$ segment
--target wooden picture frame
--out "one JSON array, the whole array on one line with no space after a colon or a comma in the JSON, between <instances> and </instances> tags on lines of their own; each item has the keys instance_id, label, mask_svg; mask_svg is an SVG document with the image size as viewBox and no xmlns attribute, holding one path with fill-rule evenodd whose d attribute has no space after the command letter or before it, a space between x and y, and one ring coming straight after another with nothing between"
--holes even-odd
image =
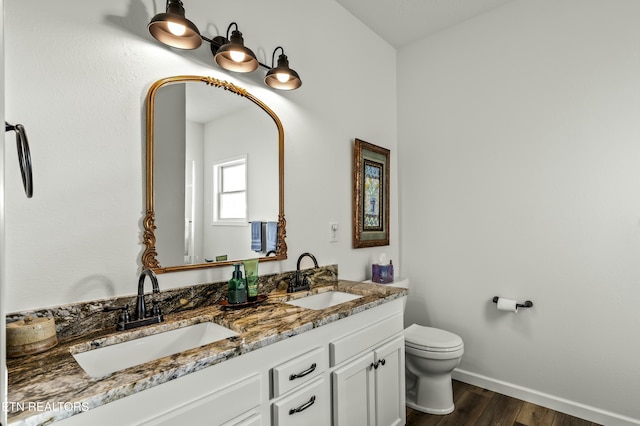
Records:
<instances>
[{"instance_id":1,"label":"wooden picture frame","mask_svg":"<svg viewBox=\"0 0 640 426\"><path fill-rule=\"evenodd\" d=\"M353 229L352 236L353 248L359 248L389 245L389 187L390 154L389 150L355 138L353 158Z\"/></svg>"}]
</instances>

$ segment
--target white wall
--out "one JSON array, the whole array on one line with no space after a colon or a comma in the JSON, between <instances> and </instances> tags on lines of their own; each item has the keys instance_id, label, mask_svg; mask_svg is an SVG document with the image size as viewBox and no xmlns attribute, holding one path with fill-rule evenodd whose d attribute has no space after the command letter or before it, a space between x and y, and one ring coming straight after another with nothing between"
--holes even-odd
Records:
<instances>
[{"instance_id":1,"label":"white wall","mask_svg":"<svg viewBox=\"0 0 640 426\"><path fill-rule=\"evenodd\" d=\"M332 0L305 2L290 0L230 2L185 1L187 14L208 38L226 32L229 22L237 21L246 41L263 62L270 62L273 48L282 44L294 69L302 76L303 86L297 91L286 93L269 90L262 82L264 71L251 76L224 73L213 64L208 45L191 52L172 51L151 38L146 28L148 21L166 5L162 0L119 0L104 2L72 0L63 7L47 0L6 0L6 53L5 70L7 115L20 118L29 132L34 166L34 199L26 200L20 186L6 187L6 221L7 309L11 311L134 293L142 252L141 223L144 213L144 100L151 83L168 75L199 74L224 79L245 87L277 112L285 128L285 205L289 259L283 262L270 262L259 268L261 273L294 269L298 255L310 250L322 265L338 263L342 278L366 279L370 261L384 250L392 260L399 258L396 161L395 51ZM391 247L351 250L351 164L352 142L355 137L392 149L392 213ZM160 289L230 277L231 267L204 271L160 275ZM329 222L340 223L339 243L329 243ZM345 39L359 48L343 50Z\"/></svg>"},{"instance_id":2,"label":"white wall","mask_svg":"<svg viewBox=\"0 0 640 426\"><path fill-rule=\"evenodd\" d=\"M398 100L401 201L402 268L412 281L406 319L459 333L465 343L461 377L538 399L614 424L640 419L639 307L640 293L640 65L640 3L634 0L519 0L398 51ZM497 312L491 300L495 295L535 302L534 308L514 314Z\"/></svg>"}]
</instances>

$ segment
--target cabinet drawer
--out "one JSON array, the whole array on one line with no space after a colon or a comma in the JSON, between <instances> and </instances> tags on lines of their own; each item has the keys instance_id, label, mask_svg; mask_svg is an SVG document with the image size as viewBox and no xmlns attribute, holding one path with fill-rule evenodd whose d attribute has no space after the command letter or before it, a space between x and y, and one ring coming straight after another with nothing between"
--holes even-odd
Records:
<instances>
[{"instance_id":1,"label":"cabinet drawer","mask_svg":"<svg viewBox=\"0 0 640 426\"><path fill-rule=\"evenodd\" d=\"M328 386L323 377L318 377L306 386L290 394L275 401L272 405L273 426L325 426L330 424L330 418L329 391Z\"/></svg>"},{"instance_id":2,"label":"cabinet drawer","mask_svg":"<svg viewBox=\"0 0 640 426\"><path fill-rule=\"evenodd\" d=\"M332 367L337 365L360 353L365 350L369 349L380 342L393 336L399 332L403 331L403 319L401 314L394 314L359 330L331 342L329 346L330 354L330 362Z\"/></svg>"},{"instance_id":3,"label":"cabinet drawer","mask_svg":"<svg viewBox=\"0 0 640 426\"><path fill-rule=\"evenodd\" d=\"M308 382L326 370L328 361L326 346L316 348L275 367L271 371L271 381L272 397L279 397L294 388Z\"/></svg>"},{"instance_id":4,"label":"cabinet drawer","mask_svg":"<svg viewBox=\"0 0 640 426\"><path fill-rule=\"evenodd\" d=\"M136 426L172 426L177 424L200 425L220 425L246 412L259 406L261 401L260 394L260 376L257 374L232 384L224 388L216 390L195 400L172 409L145 421L136 424Z\"/></svg>"}]
</instances>

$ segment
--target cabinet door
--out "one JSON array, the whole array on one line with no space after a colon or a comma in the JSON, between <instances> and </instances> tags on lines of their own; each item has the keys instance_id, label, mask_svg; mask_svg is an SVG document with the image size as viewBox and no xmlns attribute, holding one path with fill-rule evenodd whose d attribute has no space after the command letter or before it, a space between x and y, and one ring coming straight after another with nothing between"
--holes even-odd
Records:
<instances>
[{"instance_id":1,"label":"cabinet door","mask_svg":"<svg viewBox=\"0 0 640 426\"><path fill-rule=\"evenodd\" d=\"M374 357L374 352L368 352L353 361L335 370L332 374L333 402L333 414L334 426L368 426L374 424L374 409L373 405L374 385L373 367Z\"/></svg>"},{"instance_id":2,"label":"cabinet door","mask_svg":"<svg viewBox=\"0 0 640 426\"><path fill-rule=\"evenodd\" d=\"M406 419L405 396L405 371L404 340L403 336L400 336L375 349L375 377L375 398L376 426L389 426L404 425Z\"/></svg>"}]
</instances>

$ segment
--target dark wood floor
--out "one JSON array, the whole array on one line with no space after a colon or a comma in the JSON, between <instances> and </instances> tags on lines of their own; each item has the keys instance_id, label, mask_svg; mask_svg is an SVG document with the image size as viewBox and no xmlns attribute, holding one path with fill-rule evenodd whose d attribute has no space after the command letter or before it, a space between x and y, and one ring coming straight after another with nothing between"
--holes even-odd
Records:
<instances>
[{"instance_id":1,"label":"dark wood floor","mask_svg":"<svg viewBox=\"0 0 640 426\"><path fill-rule=\"evenodd\" d=\"M448 415L429 415L407 408L407 426L453 425L457 426L466 425L478 426L485 425L516 426L597 426L597 424L510 397L454 380L453 385L455 411Z\"/></svg>"}]
</instances>

